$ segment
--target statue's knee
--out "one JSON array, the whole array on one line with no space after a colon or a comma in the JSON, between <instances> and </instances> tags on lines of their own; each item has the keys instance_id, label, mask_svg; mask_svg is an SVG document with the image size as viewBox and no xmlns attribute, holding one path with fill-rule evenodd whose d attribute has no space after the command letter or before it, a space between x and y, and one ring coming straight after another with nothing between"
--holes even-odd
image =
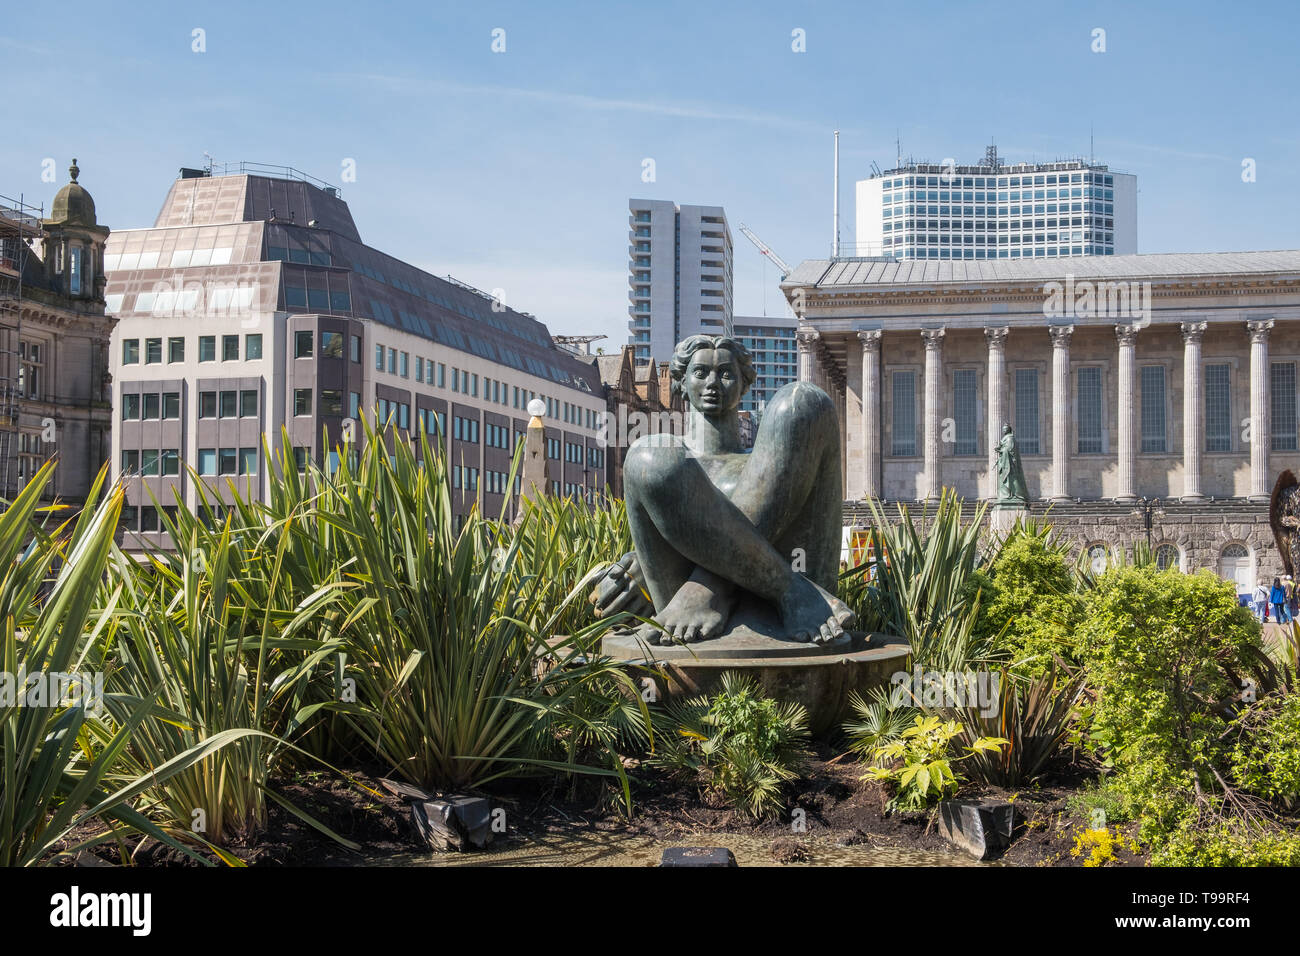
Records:
<instances>
[{"instance_id":1,"label":"statue's knee","mask_svg":"<svg viewBox=\"0 0 1300 956\"><path fill-rule=\"evenodd\" d=\"M624 464L624 487L640 495L651 494L672 484L675 476L685 460L682 447L676 444L654 441L661 436L648 436L637 440L629 449Z\"/></svg>"},{"instance_id":2,"label":"statue's knee","mask_svg":"<svg viewBox=\"0 0 1300 956\"><path fill-rule=\"evenodd\" d=\"M763 418L764 426L772 419L782 427L815 432L825 430L838 435L838 428L834 404L825 391L808 382L792 382L781 388L765 408Z\"/></svg>"}]
</instances>

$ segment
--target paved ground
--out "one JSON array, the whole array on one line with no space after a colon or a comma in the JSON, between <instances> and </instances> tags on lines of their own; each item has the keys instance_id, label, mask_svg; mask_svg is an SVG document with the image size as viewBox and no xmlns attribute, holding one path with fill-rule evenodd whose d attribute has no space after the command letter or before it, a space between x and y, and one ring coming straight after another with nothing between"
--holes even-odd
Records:
<instances>
[{"instance_id":1,"label":"paved ground","mask_svg":"<svg viewBox=\"0 0 1300 956\"><path fill-rule=\"evenodd\" d=\"M1271 647L1280 643L1289 638L1293 643L1293 647L1300 651L1300 636L1294 633L1295 624L1282 625L1272 622L1263 625L1263 638L1266 646Z\"/></svg>"}]
</instances>

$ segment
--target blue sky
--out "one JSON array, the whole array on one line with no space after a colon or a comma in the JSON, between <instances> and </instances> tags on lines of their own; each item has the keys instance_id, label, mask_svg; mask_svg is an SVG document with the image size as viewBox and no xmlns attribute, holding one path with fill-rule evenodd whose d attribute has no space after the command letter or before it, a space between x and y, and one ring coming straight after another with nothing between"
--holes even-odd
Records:
<instances>
[{"instance_id":1,"label":"blue sky","mask_svg":"<svg viewBox=\"0 0 1300 956\"><path fill-rule=\"evenodd\" d=\"M327 181L340 182L344 159L356 160L356 181L339 183L366 242L434 273L505 291L510 305L535 313L556 333L599 332L625 342L627 317L627 199L632 196L725 205L735 238L737 314L783 313L776 273L737 231L743 220L789 262L830 253L832 129L841 129L842 238L852 242L852 183L875 161L888 169L900 134L905 156L974 163L992 139L1011 162L1087 154L1091 125L1096 158L1137 177L1140 252L1300 248L1300 113L1297 109L1296 5L1196 3L749 3L130 3L38 3L7 10L0 31L6 91L0 147L0 193L49 204L58 185L41 182L41 160L55 158L60 184L74 155L104 223L117 229L150 225L179 166L240 159L295 166ZM1256 161L1257 181L1244 184L1240 166L1246 156ZM493 28L505 29L506 52L491 52ZM194 28L206 31L206 53L191 51ZM1106 53L1092 52L1094 28L1106 30ZM806 53L790 49L795 28L806 31ZM645 157L655 159L656 182L640 179Z\"/></svg>"}]
</instances>

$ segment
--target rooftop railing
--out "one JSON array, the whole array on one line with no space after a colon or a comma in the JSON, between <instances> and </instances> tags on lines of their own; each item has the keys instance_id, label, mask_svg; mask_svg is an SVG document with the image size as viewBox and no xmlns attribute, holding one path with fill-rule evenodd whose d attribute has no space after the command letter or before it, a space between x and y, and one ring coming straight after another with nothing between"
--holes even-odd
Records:
<instances>
[{"instance_id":1,"label":"rooftop railing","mask_svg":"<svg viewBox=\"0 0 1300 956\"><path fill-rule=\"evenodd\" d=\"M315 186L336 196L341 196L341 189L336 186L293 167L244 161L226 163L210 162L204 169L210 176L243 175L256 175L304 182Z\"/></svg>"}]
</instances>

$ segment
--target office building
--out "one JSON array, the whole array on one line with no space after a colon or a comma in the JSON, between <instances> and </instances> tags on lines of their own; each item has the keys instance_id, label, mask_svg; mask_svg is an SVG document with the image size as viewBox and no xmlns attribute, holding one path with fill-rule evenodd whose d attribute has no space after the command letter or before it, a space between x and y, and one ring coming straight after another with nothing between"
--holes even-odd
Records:
<instances>
[{"instance_id":1,"label":"office building","mask_svg":"<svg viewBox=\"0 0 1300 956\"><path fill-rule=\"evenodd\" d=\"M671 201L630 199L629 205L629 343L635 347L635 360L639 365L649 361L668 362L677 343L693 334L731 334L733 310L733 244L725 213L721 206L677 205Z\"/></svg>"},{"instance_id":2,"label":"office building","mask_svg":"<svg viewBox=\"0 0 1300 956\"><path fill-rule=\"evenodd\" d=\"M797 353L795 335L797 320L793 317L778 317L736 316L734 320L734 337L750 351L756 375L755 382L743 399L740 408L756 414L761 422L761 411L780 387L797 379Z\"/></svg>"},{"instance_id":3,"label":"office building","mask_svg":"<svg viewBox=\"0 0 1300 956\"><path fill-rule=\"evenodd\" d=\"M451 470L454 513L460 521L477 503L486 515L497 516L519 490L507 486L512 454L528 423L527 403L536 396L546 400L546 438L552 493L588 497L604 486L604 452L596 442L597 417L606 404L593 367L554 345L544 324L454 279L437 277L364 243L337 188L283 167L261 168L243 163L232 171L184 170L172 186L153 227L114 232L105 254L108 310L120 317L112 348L115 418L112 461L127 483L126 525L138 539L168 545L146 488L166 507L177 493L192 506L197 494L185 466L193 467L213 501L229 501L228 481L257 497L268 492L269 468L261 448L264 434L276 453L284 427L300 469L309 460L331 469L346 433L363 442L360 416L393 425L387 441L415 439L420 429L440 436Z\"/></svg>"},{"instance_id":4,"label":"office building","mask_svg":"<svg viewBox=\"0 0 1300 956\"><path fill-rule=\"evenodd\" d=\"M984 161L975 165L908 163L856 183L856 244L843 250L858 256L882 256L898 259L1010 259L1137 254L1136 177L1083 159L1039 164L1006 164L990 146Z\"/></svg>"}]
</instances>

